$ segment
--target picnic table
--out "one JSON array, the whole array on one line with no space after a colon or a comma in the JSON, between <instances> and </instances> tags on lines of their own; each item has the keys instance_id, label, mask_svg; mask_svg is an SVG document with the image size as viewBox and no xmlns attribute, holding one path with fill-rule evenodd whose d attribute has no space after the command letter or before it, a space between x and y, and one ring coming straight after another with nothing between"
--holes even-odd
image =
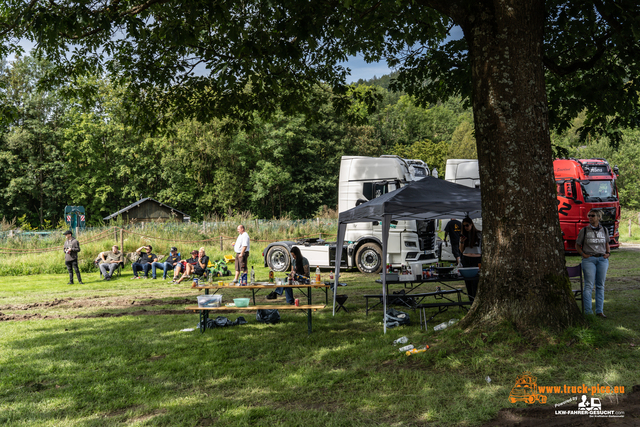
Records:
<instances>
[{"instance_id":1,"label":"picnic table","mask_svg":"<svg viewBox=\"0 0 640 427\"><path fill-rule=\"evenodd\" d=\"M425 325L436 316L441 313L447 311L449 307L459 307L463 310L468 310L467 306L471 305L473 301L462 301L462 295L467 295L463 289L454 287L449 284L452 282L458 282L466 279L462 277L447 276L437 276L424 279L418 279L411 281L386 281L387 289L386 295L387 299L387 305L391 302L403 305L413 310L418 309L421 315L421 326L423 316ZM367 315L370 310L384 303L382 294L374 294L372 295L364 295L366 300L366 311ZM430 283L437 283L449 289L443 289L425 293L421 293L413 292L421 286ZM389 285L405 284L404 293L400 294L389 294ZM437 312L427 320L425 310L431 308L438 308ZM380 299L377 303L369 307L369 299ZM435 302L422 303L427 298L433 298ZM411 284L411 288L406 288L407 283ZM382 280L378 279L376 283L382 283Z\"/></svg>"},{"instance_id":2,"label":"picnic table","mask_svg":"<svg viewBox=\"0 0 640 427\"><path fill-rule=\"evenodd\" d=\"M277 286L268 282L258 282L244 286L233 286L203 285L194 287L193 289L204 290L206 294L210 294L211 289L215 295L218 291L225 289L232 289L251 290L253 298L253 305L248 307L231 307L223 305L219 307L211 307L189 306L184 309L199 313L200 317L200 324L201 332L204 332L210 312L232 312L245 310L246 311L255 311L263 309L294 310L306 310L308 321L308 333L311 334L312 330L312 312L325 308L326 305L312 304L312 289L324 289L326 302L328 304L328 289L331 286L324 284L303 284L283 285ZM267 289L274 290L278 287L297 289L307 297L307 304L298 306L287 304L270 304L256 305L255 296L260 290Z\"/></svg>"}]
</instances>

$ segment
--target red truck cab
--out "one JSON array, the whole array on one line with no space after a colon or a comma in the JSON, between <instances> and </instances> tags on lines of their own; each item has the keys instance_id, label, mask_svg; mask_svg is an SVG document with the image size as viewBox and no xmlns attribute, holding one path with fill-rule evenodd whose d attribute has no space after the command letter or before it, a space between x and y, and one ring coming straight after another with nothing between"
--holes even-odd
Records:
<instances>
[{"instance_id":1,"label":"red truck cab","mask_svg":"<svg viewBox=\"0 0 640 427\"><path fill-rule=\"evenodd\" d=\"M611 168L607 161L599 158L581 159L554 159L554 173L557 186L557 201L559 218L564 241L565 252L576 253L575 242L579 231L589 223L587 216L590 209L600 209L603 213L601 223L609 232L611 248L619 248L619 234L620 206L616 182L619 175L617 167Z\"/></svg>"}]
</instances>

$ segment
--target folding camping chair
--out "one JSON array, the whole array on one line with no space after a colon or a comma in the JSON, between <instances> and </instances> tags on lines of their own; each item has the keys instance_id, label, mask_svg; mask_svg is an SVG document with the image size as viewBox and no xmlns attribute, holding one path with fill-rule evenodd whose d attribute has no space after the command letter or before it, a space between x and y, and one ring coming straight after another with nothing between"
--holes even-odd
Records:
<instances>
[{"instance_id":1,"label":"folding camping chair","mask_svg":"<svg viewBox=\"0 0 640 427\"><path fill-rule=\"evenodd\" d=\"M342 295L336 295L336 302L337 308L335 312L338 313L338 312L341 308L346 312L348 313L348 309L344 306L344 304L348 298L348 295L340 294Z\"/></svg>"},{"instance_id":2,"label":"folding camping chair","mask_svg":"<svg viewBox=\"0 0 640 427\"><path fill-rule=\"evenodd\" d=\"M582 308L582 312L584 313L583 292L584 294L583 286L583 282L581 264L577 264L579 265L571 267L566 267L570 282L575 283L579 281L580 289L573 289L572 291L576 300L580 300Z\"/></svg>"}]
</instances>

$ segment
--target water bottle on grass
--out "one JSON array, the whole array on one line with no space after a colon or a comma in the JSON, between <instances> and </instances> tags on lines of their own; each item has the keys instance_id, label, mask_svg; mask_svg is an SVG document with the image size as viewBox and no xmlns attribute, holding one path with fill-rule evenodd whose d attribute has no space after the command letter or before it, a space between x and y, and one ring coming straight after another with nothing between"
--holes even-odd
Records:
<instances>
[{"instance_id":1,"label":"water bottle on grass","mask_svg":"<svg viewBox=\"0 0 640 427\"><path fill-rule=\"evenodd\" d=\"M408 338L405 336L402 337L397 339L393 341L394 346L395 345L400 344L404 344L408 342Z\"/></svg>"}]
</instances>

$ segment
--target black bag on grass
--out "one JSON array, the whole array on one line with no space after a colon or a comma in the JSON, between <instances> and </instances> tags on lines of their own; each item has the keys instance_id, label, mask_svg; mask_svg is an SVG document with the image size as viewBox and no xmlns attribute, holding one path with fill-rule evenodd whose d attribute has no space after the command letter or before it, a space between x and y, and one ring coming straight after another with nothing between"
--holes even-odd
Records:
<instances>
[{"instance_id":1,"label":"black bag on grass","mask_svg":"<svg viewBox=\"0 0 640 427\"><path fill-rule=\"evenodd\" d=\"M385 317L386 317L387 328L391 328L402 325L406 325L410 324L410 319L409 314L395 309L391 308L387 310Z\"/></svg>"},{"instance_id":2,"label":"black bag on grass","mask_svg":"<svg viewBox=\"0 0 640 427\"><path fill-rule=\"evenodd\" d=\"M206 328L211 329L221 327L236 326L241 325L249 323L240 315L235 321L230 321L227 317L219 316L214 319L207 319ZM200 323L197 328L202 329L202 325Z\"/></svg>"},{"instance_id":3,"label":"black bag on grass","mask_svg":"<svg viewBox=\"0 0 640 427\"><path fill-rule=\"evenodd\" d=\"M261 323L274 324L278 323L280 320L280 315L278 309L258 309L256 315L256 320Z\"/></svg>"}]
</instances>

